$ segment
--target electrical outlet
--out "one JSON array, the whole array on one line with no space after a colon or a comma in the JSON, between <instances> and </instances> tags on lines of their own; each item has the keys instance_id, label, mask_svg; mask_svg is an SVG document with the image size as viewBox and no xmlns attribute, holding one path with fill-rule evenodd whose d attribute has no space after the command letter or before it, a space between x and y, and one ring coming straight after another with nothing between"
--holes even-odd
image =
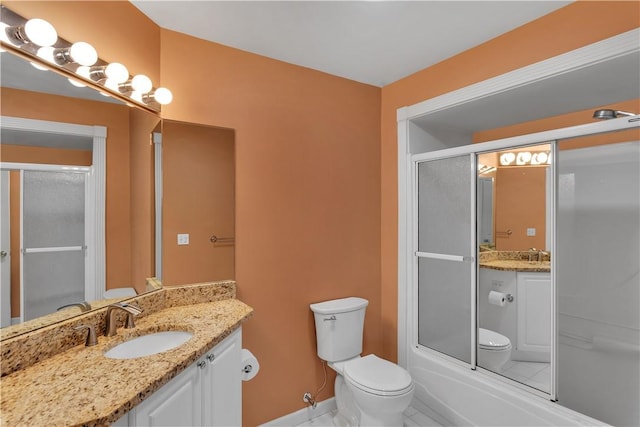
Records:
<instances>
[{"instance_id":1,"label":"electrical outlet","mask_svg":"<svg viewBox=\"0 0 640 427\"><path fill-rule=\"evenodd\" d=\"M527 228L527 236L536 236L536 228Z\"/></svg>"},{"instance_id":2,"label":"electrical outlet","mask_svg":"<svg viewBox=\"0 0 640 427\"><path fill-rule=\"evenodd\" d=\"M178 234L177 237L177 244L180 245L189 245L189 234Z\"/></svg>"}]
</instances>

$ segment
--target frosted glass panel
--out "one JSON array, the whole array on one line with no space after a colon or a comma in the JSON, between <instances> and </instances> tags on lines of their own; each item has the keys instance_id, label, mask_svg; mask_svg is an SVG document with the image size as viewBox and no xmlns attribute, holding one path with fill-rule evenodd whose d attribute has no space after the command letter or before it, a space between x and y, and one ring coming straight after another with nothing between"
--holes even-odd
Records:
<instances>
[{"instance_id":1,"label":"frosted glass panel","mask_svg":"<svg viewBox=\"0 0 640 427\"><path fill-rule=\"evenodd\" d=\"M461 360L470 363L471 349L470 343L471 337L471 313L470 309L471 295L471 270L468 263L447 261L425 258L420 258L418 262L419 285L418 294L419 304L418 323L419 344L423 345Z\"/></svg>"},{"instance_id":2,"label":"frosted glass panel","mask_svg":"<svg viewBox=\"0 0 640 427\"><path fill-rule=\"evenodd\" d=\"M558 387L558 403L612 425L640 425L640 270L640 142L632 142L563 150L563 143L575 145L574 140L561 141L558 159L557 267Z\"/></svg>"},{"instance_id":3,"label":"frosted glass panel","mask_svg":"<svg viewBox=\"0 0 640 427\"><path fill-rule=\"evenodd\" d=\"M470 305L472 286L473 286L471 264L461 258L457 261L445 259L452 256L467 257L474 255L471 238L471 184L475 178L469 155L426 161L418 164L418 251L425 253L418 260L418 297L419 301L418 316L418 340L420 344L466 362L470 364L471 352L471 312Z\"/></svg>"},{"instance_id":4,"label":"frosted glass panel","mask_svg":"<svg viewBox=\"0 0 640 427\"><path fill-rule=\"evenodd\" d=\"M84 212L85 174L81 173L29 171L24 171L24 198L23 202L24 212L24 247L31 248L70 246L84 245Z\"/></svg>"},{"instance_id":5,"label":"frosted glass panel","mask_svg":"<svg viewBox=\"0 0 640 427\"><path fill-rule=\"evenodd\" d=\"M471 214L471 175L472 169L469 155L423 162L418 165L418 199L419 233L418 250L424 252L439 253L466 256L470 254Z\"/></svg>"},{"instance_id":6,"label":"frosted glass panel","mask_svg":"<svg viewBox=\"0 0 640 427\"><path fill-rule=\"evenodd\" d=\"M54 312L63 305L84 300L84 251L76 251L72 252L30 253L24 256L25 264L24 277L26 286L24 287L25 309L25 320L31 319Z\"/></svg>"}]
</instances>

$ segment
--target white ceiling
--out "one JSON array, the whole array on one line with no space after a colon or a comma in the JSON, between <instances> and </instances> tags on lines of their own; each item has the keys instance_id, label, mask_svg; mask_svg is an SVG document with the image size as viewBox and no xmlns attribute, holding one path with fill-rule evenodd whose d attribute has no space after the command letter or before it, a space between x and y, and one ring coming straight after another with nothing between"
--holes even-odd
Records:
<instances>
[{"instance_id":1,"label":"white ceiling","mask_svg":"<svg viewBox=\"0 0 640 427\"><path fill-rule=\"evenodd\" d=\"M283 61L380 87L400 79L498 36L566 5L572 1L321 1L182 1L134 0L133 4L161 27Z\"/></svg>"}]
</instances>

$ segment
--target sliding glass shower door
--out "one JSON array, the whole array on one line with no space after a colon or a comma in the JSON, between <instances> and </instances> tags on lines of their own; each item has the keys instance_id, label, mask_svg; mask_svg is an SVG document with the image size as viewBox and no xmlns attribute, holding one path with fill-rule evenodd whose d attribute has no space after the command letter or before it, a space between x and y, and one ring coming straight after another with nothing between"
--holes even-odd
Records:
<instances>
[{"instance_id":1,"label":"sliding glass shower door","mask_svg":"<svg viewBox=\"0 0 640 427\"><path fill-rule=\"evenodd\" d=\"M85 300L85 173L40 171L23 170L22 200L22 319L29 320L53 312L64 305Z\"/></svg>"},{"instance_id":2,"label":"sliding glass shower door","mask_svg":"<svg viewBox=\"0 0 640 427\"><path fill-rule=\"evenodd\" d=\"M559 141L558 164L557 242L557 367L558 403L612 425L640 425L640 186L640 146L638 130Z\"/></svg>"},{"instance_id":3,"label":"sliding glass shower door","mask_svg":"<svg viewBox=\"0 0 640 427\"><path fill-rule=\"evenodd\" d=\"M417 226L417 235L414 244L418 278L418 343L422 345L465 362L471 364L472 333L471 328L474 273L474 244L472 220L475 216L473 183L475 178L472 155L464 155L447 158L421 161L417 163Z\"/></svg>"}]
</instances>

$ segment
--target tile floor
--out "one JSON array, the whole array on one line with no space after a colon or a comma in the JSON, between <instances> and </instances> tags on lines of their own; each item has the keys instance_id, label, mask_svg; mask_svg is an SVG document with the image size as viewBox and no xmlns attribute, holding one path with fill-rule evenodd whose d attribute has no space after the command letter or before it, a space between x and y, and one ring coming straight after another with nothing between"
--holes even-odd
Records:
<instances>
[{"instance_id":1,"label":"tile floor","mask_svg":"<svg viewBox=\"0 0 640 427\"><path fill-rule=\"evenodd\" d=\"M550 364L541 362L532 362L510 361L503 367L501 374L509 378L548 393L550 390Z\"/></svg>"},{"instance_id":2,"label":"tile floor","mask_svg":"<svg viewBox=\"0 0 640 427\"><path fill-rule=\"evenodd\" d=\"M435 421L412 407L409 407L404 413L404 418L403 427L441 427L441 425ZM324 427L333 426L332 419L335 411L317 417L298 425L297 427Z\"/></svg>"}]
</instances>

